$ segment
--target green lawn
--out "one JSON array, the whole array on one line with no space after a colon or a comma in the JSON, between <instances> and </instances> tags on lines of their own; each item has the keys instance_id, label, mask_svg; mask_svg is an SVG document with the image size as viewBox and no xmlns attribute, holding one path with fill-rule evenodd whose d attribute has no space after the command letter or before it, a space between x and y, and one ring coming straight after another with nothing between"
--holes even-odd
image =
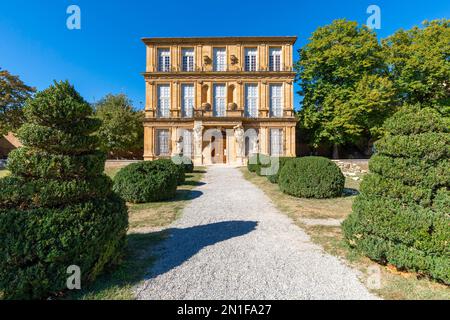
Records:
<instances>
[{"instance_id":1,"label":"green lawn","mask_svg":"<svg viewBox=\"0 0 450 320\"><path fill-rule=\"evenodd\" d=\"M399 272L394 266L381 266L361 255L347 245L343 238L341 227L317 225L313 226L305 224L301 219L345 219L350 212L355 196L349 196L333 199L300 199L285 194L280 191L277 184L270 183L266 177L260 177L253 173L248 172L247 168L242 168L244 177L265 192L272 200L279 210L288 215L292 220L309 234L313 242L320 244L326 252L344 259L349 265L360 270L363 275L363 282L367 282L369 266L378 266L381 273L381 288L370 290L385 299L439 299L450 300L450 291L448 287L414 273ZM359 182L347 177L346 182L346 188L359 190Z\"/></svg>"},{"instance_id":2,"label":"green lawn","mask_svg":"<svg viewBox=\"0 0 450 320\"><path fill-rule=\"evenodd\" d=\"M120 300L134 299L133 287L141 281L150 268L157 257L153 255L152 248L167 236L163 228L178 218L182 210L190 200L193 194L192 189L199 185L202 177L205 172L205 168L201 167L196 167L194 173L186 174L186 183L178 187L176 198L170 201L141 204L128 204L129 210L129 218L130 226L128 234L128 244L125 256L122 264L110 272L100 277L92 284L86 288L76 293L69 294L65 299ZM115 170L105 170L112 177L119 169L114 167Z\"/></svg>"}]
</instances>

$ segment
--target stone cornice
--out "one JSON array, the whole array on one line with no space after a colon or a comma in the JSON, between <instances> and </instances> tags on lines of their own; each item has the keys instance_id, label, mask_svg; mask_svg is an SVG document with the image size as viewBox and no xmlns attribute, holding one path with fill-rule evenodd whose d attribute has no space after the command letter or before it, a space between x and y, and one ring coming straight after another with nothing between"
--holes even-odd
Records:
<instances>
[{"instance_id":1,"label":"stone cornice","mask_svg":"<svg viewBox=\"0 0 450 320\"><path fill-rule=\"evenodd\" d=\"M169 45L182 44L193 44L191 45L200 44L236 44L240 43L244 44L251 43L268 43L266 44L275 43L285 43L294 44L298 38L295 36L243 36L241 37L162 37L142 38L141 40L146 44L165 44Z\"/></svg>"},{"instance_id":2,"label":"stone cornice","mask_svg":"<svg viewBox=\"0 0 450 320\"><path fill-rule=\"evenodd\" d=\"M222 72L143 72L142 74L146 80L157 80L161 79L168 80L189 79L193 80L212 79L237 79L235 80L248 78L255 79L295 79L296 73L292 71L279 71L275 72L267 71L252 72L230 71L224 71Z\"/></svg>"}]
</instances>

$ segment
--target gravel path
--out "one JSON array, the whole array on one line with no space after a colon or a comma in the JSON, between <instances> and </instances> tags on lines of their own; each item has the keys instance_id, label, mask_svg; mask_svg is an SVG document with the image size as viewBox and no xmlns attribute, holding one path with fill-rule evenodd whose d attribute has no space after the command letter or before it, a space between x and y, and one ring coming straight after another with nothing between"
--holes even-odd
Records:
<instances>
[{"instance_id":1,"label":"gravel path","mask_svg":"<svg viewBox=\"0 0 450 320\"><path fill-rule=\"evenodd\" d=\"M358 273L333 256L327 254L318 246L312 243L306 233L298 227L286 216L279 212L264 193L242 177L242 173L237 168L225 167L209 167L204 179L205 184L196 189L201 195L197 197L184 209L182 217L170 226L170 237L162 243L160 256L144 283L136 289L137 299L375 299L358 279Z\"/></svg>"}]
</instances>

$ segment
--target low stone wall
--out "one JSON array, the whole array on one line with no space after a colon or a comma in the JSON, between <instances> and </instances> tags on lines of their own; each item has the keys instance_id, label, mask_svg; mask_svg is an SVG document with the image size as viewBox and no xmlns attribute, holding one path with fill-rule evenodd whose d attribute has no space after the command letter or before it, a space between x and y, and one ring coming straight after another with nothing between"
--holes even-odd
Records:
<instances>
[{"instance_id":1,"label":"low stone wall","mask_svg":"<svg viewBox=\"0 0 450 320\"><path fill-rule=\"evenodd\" d=\"M346 177L351 177L354 181L360 180L362 176L368 172L368 160L366 159L360 159L356 160L352 159L343 159L339 160L331 160L334 162L338 165L341 170Z\"/></svg>"}]
</instances>

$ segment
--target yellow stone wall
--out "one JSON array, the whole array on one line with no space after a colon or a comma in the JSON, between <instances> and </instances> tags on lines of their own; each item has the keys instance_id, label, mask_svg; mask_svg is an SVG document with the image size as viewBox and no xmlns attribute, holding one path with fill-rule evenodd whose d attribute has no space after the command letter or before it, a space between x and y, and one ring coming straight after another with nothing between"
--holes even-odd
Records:
<instances>
[{"instance_id":1,"label":"yellow stone wall","mask_svg":"<svg viewBox=\"0 0 450 320\"><path fill-rule=\"evenodd\" d=\"M259 129L260 152L269 154L269 128L278 128L283 129L285 156L295 156L295 121L293 111L293 83L295 75L293 71L292 50L296 37L217 37L213 38L147 38L142 40L146 46L146 69L144 73L146 93L144 131L145 136L144 149L144 159L155 159L155 129L160 128L170 129L171 135L171 149L173 153L176 147L176 128L193 129L194 121L201 121L204 126L209 128L216 126L227 130L240 123L245 129L252 127ZM206 102L213 106L213 84L226 84L227 103L233 102L238 106L236 111L228 110L225 118L214 118L210 112L204 110L201 105ZM243 117L245 100L244 92L245 84L258 83L259 96L258 119L250 119ZM271 118L269 114L269 84L282 84L284 93L283 104L283 118ZM181 87L183 83L195 85L195 114L193 118L181 118ZM159 84L170 84L171 101L170 118L161 119L156 117L157 101L157 88ZM215 47L226 48L227 62L227 71L213 71L213 51ZM271 47L282 48L281 71L269 71L268 65L269 61L268 55ZM245 48L257 48L257 71L244 71L244 56ZM170 49L171 67L169 72L158 72L158 60L157 53L160 48ZM182 71L182 48L193 48L195 55L195 64L194 71ZM235 149L233 139L227 137L227 148ZM233 150L228 157L227 162L232 162L236 160L236 155ZM237 57L237 63L232 63L232 57ZM235 91L230 94L233 86Z\"/></svg>"}]
</instances>

